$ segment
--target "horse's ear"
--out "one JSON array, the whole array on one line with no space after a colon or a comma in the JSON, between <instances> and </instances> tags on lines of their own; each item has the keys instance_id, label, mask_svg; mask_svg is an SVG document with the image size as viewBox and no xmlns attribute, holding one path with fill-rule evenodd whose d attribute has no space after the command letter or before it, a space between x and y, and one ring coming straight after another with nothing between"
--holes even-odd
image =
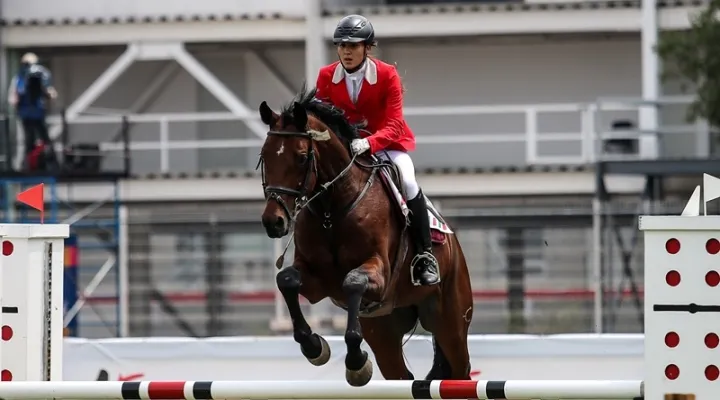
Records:
<instances>
[{"instance_id":1,"label":"horse's ear","mask_svg":"<svg viewBox=\"0 0 720 400\"><path fill-rule=\"evenodd\" d=\"M273 126L277 121L279 119L279 115L274 112L268 105L265 100L260 104L259 109L261 119L265 124L269 126Z\"/></svg>"},{"instance_id":2,"label":"horse's ear","mask_svg":"<svg viewBox=\"0 0 720 400\"><path fill-rule=\"evenodd\" d=\"M295 101L293 108L293 120L294 124L297 128L302 130L306 130L308 122L307 112L303 105Z\"/></svg>"}]
</instances>

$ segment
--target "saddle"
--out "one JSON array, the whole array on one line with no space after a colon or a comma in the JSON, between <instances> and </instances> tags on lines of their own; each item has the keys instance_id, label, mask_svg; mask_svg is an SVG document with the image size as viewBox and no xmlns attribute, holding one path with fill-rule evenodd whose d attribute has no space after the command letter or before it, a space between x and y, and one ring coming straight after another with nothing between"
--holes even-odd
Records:
<instances>
[{"instance_id":1,"label":"saddle","mask_svg":"<svg viewBox=\"0 0 720 400\"><path fill-rule=\"evenodd\" d=\"M398 167L389 159L381 159L375 155L371 155L372 163L380 169L379 177L388 195L397 208L403 219L405 225L409 225L409 209L406 204L407 196L403 189L402 174ZM424 196L430 224L432 243L444 244L448 234L454 233L441 215L436 209L428 197Z\"/></svg>"},{"instance_id":2,"label":"saddle","mask_svg":"<svg viewBox=\"0 0 720 400\"><path fill-rule=\"evenodd\" d=\"M382 159L374 155L370 155L372 166L379 169L378 174L383 187L390 200L395 205L401 223L406 227L410 224L408 216L410 211L406 204L406 195L403 189L402 175L398 167L389 159ZM430 224L431 235L431 239L433 243L442 245L446 243L448 235L453 233L449 226L432 204L428 197L424 196ZM365 317L369 317L389 314L392 310L393 301L379 301L367 302L363 301L360 310L360 316ZM347 311L347 306L331 298L331 302L338 307ZM402 250L402 245L398 250Z\"/></svg>"},{"instance_id":3,"label":"saddle","mask_svg":"<svg viewBox=\"0 0 720 400\"><path fill-rule=\"evenodd\" d=\"M406 204L407 196L403 189L403 180L401 171L392 161L389 157L382 159L372 153L370 156L370 166L379 170L378 174L383 187L390 201L396 208L401 223L407 228L410 222L408 216L410 211ZM424 197L428 214L431 233L431 241L436 244L443 245L447 242L447 236L454 233L426 195ZM381 301L379 302L362 302L360 310L360 316L369 317L380 315L386 315L391 312L393 301ZM347 310L346 306L331 298L333 304L342 309ZM358 125L354 125L355 129L362 130L366 126ZM397 248L399 252L403 248L402 246Z\"/></svg>"},{"instance_id":4,"label":"saddle","mask_svg":"<svg viewBox=\"0 0 720 400\"><path fill-rule=\"evenodd\" d=\"M410 211L406 204L407 196L403 189L402 175L398 167L394 164L390 158L382 159L373 154L371 156L372 165L380 169L380 177L387 194L396 207L403 219L401 222L408 226L409 222L408 215ZM428 212L431 234L431 239L433 243L444 244L448 235L453 233L449 226L440 214L435 208L428 197L424 195L425 200ZM352 126L358 131L363 131L369 133L365 129L367 125L367 120Z\"/></svg>"}]
</instances>

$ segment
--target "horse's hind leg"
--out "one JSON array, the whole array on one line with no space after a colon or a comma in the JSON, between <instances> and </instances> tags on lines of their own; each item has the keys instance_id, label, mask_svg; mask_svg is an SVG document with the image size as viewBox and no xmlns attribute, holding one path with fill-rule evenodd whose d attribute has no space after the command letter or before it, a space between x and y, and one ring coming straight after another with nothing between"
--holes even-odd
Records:
<instances>
[{"instance_id":1,"label":"horse's hind leg","mask_svg":"<svg viewBox=\"0 0 720 400\"><path fill-rule=\"evenodd\" d=\"M291 266L281 270L276 277L277 286L283 297L288 308L289 313L292 320L294 340L300 344L302 353L312 365L319 366L326 364L330 358L330 348L326 340L312 331L303 314L299 302L299 296L302 288L302 293L313 305L324 298L321 285L311 276L305 273L303 266Z\"/></svg>"},{"instance_id":2,"label":"horse's hind leg","mask_svg":"<svg viewBox=\"0 0 720 400\"><path fill-rule=\"evenodd\" d=\"M392 314L371 318L364 318L360 320L365 339L372 350L381 373L386 380L416 379L407 367L403 355L403 341L404 333L410 331L415 324L417 317L416 311L409 309L396 309Z\"/></svg>"},{"instance_id":3,"label":"horse's hind leg","mask_svg":"<svg viewBox=\"0 0 720 400\"><path fill-rule=\"evenodd\" d=\"M452 371L450 364L441 347L438 345L436 337L434 335L432 340L434 353L433 363L431 369L428 373L425 379L428 380L436 380L449 379L453 376Z\"/></svg>"},{"instance_id":4,"label":"horse's hind leg","mask_svg":"<svg viewBox=\"0 0 720 400\"><path fill-rule=\"evenodd\" d=\"M437 326L434 334L436 355L431 373L440 373L445 376L433 378L438 379L470 379L470 364L467 337L470 321L469 315L472 315L472 304L463 310L453 308L449 310L446 308L439 317L440 322ZM448 296L447 291L444 296Z\"/></svg>"},{"instance_id":5,"label":"horse's hind leg","mask_svg":"<svg viewBox=\"0 0 720 400\"><path fill-rule=\"evenodd\" d=\"M454 244L457 248L454 270L445 277L439 302L440 307L437 308L434 317L435 322L433 331L437 346L443 352L435 355L444 357L450 370L450 376L444 376L443 379L470 379L470 362L467 341L469 328L473 312L473 300L469 274L459 245L456 240Z\"/></svg>"}]
</instances>

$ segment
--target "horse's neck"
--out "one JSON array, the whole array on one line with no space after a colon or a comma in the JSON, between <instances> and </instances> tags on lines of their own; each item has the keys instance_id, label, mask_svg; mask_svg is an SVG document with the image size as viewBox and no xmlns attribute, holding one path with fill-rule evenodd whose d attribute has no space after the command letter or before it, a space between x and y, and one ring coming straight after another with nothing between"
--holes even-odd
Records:
<instances>
[{"instance_id":1,"label":"horse's neck","mask_svg":"<svg viewBox=\"0 0 720 400\"><path fill-rule=\"evenodd\" d=\"M332 203L342 207L345 203L353 200L362 189L367 177L367 173L355 165L350 165L352 159L346 155L347 151L339 140L335 139L320 148L320 162L318 165L319 184L325 184L329 182L335 181L328 191L326 195ZM342 177L337 178L347 167L348 169Z\"/></svg>"}]
</instances>

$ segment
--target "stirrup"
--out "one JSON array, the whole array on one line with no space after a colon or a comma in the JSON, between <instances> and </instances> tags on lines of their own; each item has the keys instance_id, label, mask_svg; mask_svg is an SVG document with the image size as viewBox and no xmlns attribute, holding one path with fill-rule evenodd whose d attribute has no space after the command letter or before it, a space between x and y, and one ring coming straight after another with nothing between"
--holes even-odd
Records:
<instances>
[{"instance_id":1,"label":"stirrup","mask_svg":"<svg viewBox=\"0 0 720 400\"><path fill-rule=\"evenodd\" d=\"M421 286L420 277L415 275L418 264L422 262L424 267L425 271L435 275L437 278L436 282L432 283L432 285L439 284L441 281L439 270L439 265L436 258L434 256L430 251L424 251L424 252L416 254L414 258L411 261L410 267L411 281L414 286Z\"/></svg>"},{"instance_id":2,"label":"stirrup","mask_svg":"<svg viewBox=\"0 0 720 400\"><path fill-rule=\"evenodd\" d=\"M411 262L411 266L416 266L418 262L422 260L426 260L430 266L437 269L438 261L430 251L424 251L421 253L419 253L414 256Z\"/></svg>"}]
</instances>

